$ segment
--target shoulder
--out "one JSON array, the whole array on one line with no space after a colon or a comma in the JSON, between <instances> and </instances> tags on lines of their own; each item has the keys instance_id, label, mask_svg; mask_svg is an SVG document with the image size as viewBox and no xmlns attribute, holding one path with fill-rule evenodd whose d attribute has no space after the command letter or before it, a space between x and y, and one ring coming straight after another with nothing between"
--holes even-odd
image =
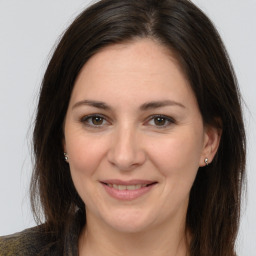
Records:
<instances>
[{"instance_id":1,"label":"shoulder","mask_svg":"<svg viewBox=\"0 0 256 256\"><path fill-rule=\"evenodd\" d=\"M27 229L21 232L6 236L0 237L0 255L3 256L14 256L12 255L18 256L43 255L50 255L49 252L55 247L55 243L52 238L50 234L45 232L42 225L33 228Z\"/></svg>"}]
</instances>

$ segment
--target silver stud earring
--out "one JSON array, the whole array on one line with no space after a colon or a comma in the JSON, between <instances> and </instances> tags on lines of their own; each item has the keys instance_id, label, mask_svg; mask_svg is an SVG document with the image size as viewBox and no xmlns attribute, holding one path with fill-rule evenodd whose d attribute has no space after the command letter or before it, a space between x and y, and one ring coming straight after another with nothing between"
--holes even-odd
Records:
<instances>
[{"instance_id":1,"label":"silver stud earring","mask_svg":"<svg viewBox=\"0 0 256 256\"><path fill-rule=\"evenodd\" d=\"M208 166L209 162L208 164L208 158L205 158L204 161L206 166Z\"/></svg>"},{"instance_id":2,"label":"silver stud earring","mask_svg":"<svg viewBox=\"0 0 256 256\"><path fill-rule=\"evenodd\" d=\"M65 151L64 153L64 157L66 162L68 162L68 155Z\"/></svg>"}]
</instances>

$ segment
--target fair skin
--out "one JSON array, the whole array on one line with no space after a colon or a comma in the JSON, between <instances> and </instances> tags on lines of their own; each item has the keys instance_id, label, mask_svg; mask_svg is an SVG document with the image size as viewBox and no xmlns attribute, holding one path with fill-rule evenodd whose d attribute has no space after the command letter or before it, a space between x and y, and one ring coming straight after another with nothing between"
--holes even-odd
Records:
<instances>
[{"instance_id":1,"label":"fair skin","mask_svg":"<svg viewBox=\"0 0 256 256\"><path fill-rule=\"evenodd\" d=\"M109 46L94 55L83 67L76 81L71 97L64 125L64 150L68 154L71 173L74 184L86 207L86 225L81 234L79 241L79 255L98 255L105 256L112 255L185 256L187 252L188 235L185 231L185 222L190 190L199 167L205 165L204 160L206 156L211 163L219 143L219 134L216 129L204 126L197 102L190 86L173 55L164 47L149 39L140 39L129 43Z\"/></svg>"}]
</instances>

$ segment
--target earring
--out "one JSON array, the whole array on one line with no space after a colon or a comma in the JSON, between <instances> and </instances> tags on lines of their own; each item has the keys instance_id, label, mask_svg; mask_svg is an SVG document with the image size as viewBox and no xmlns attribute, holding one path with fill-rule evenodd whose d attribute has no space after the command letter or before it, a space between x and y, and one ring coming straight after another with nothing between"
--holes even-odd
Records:
<instances>
[{"instance_id":1,"label":"earring","mask_svg":"<svg viewBox=\"0 0 256 256\"><path fill-rule=\"evenodd\" d=\"M204 161L206 166L208 166L209 162L208 164L208 158L205 158Z\"/></svg>"},{"instance_id":2,"label":"earring","mask_svg":"<svg viewBox=\"0 0 256 256\"><path fill-rule=\"evenodd\" d=\"M68 162L68 155L65 151L64 153L64 157L66 162Z\"/></svg>"}]
</instances>

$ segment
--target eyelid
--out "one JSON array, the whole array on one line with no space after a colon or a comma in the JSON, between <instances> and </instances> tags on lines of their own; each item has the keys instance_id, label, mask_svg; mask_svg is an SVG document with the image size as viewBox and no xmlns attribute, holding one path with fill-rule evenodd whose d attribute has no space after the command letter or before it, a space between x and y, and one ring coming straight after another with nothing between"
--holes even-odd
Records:
<instances>
[{"instance_id":1,"label":"eyelid","mask_svg":"<svg viewBox=\"0 0 256 256\"><path fill-rule=\"evenodd\" d=\"M111 120L110 122L109 118L102 114L96 113L92 114L89 114L81 117L80 120L85 126L93 128L102 128L105 126L110 124L111 126ZM166 115L160 114L156 114L149 116L144 123L144 125L148 125L154 127L155 127L158 129L163 129L168 127L174 124L176 124L176 120L172 117ZM107 124L105 123L98 125L91 124L87 121L91 118L93 118L94 117L99 117L103 119L103 122L107 122ZM156 118L158 118L159 117L165 119L165 121L168 123L163 125L150 124L150 121L152 121Z\"/></svg>"},{"instance_id":2,"label":"eyelid","mask_svg":"<svg viewBox=\"0 0 256 256\"><path fill-rule=\"evenodd\" d=\"M85 125L89 127L96 128L101 128L105 126L105 124L99 125L94 125L89 123L88 120L91 118L95 117L99 117L101 118L106 122L110 123L109 119L104 115L102 114L94 113L96 114L91 114L83 116L80 118L80 122L81 122Z\"/></svg>"},{"instance_id":3,"label":"eyelid","mask_svg":"<svg viewBox=\"0 0 256 256\"><path fill-rule=\"evenodd\" d=\"M154 125L150 125L156 127L157 129L161 129L166 128L171 125L176 124L176 120L173 118L172 117L161 114L154 114L156 115L152 115L148 118L147 119L146 124L147 124L151 121L158 117L163 118L169 123L161 126Z\"/></svg>"}]
</instances>

